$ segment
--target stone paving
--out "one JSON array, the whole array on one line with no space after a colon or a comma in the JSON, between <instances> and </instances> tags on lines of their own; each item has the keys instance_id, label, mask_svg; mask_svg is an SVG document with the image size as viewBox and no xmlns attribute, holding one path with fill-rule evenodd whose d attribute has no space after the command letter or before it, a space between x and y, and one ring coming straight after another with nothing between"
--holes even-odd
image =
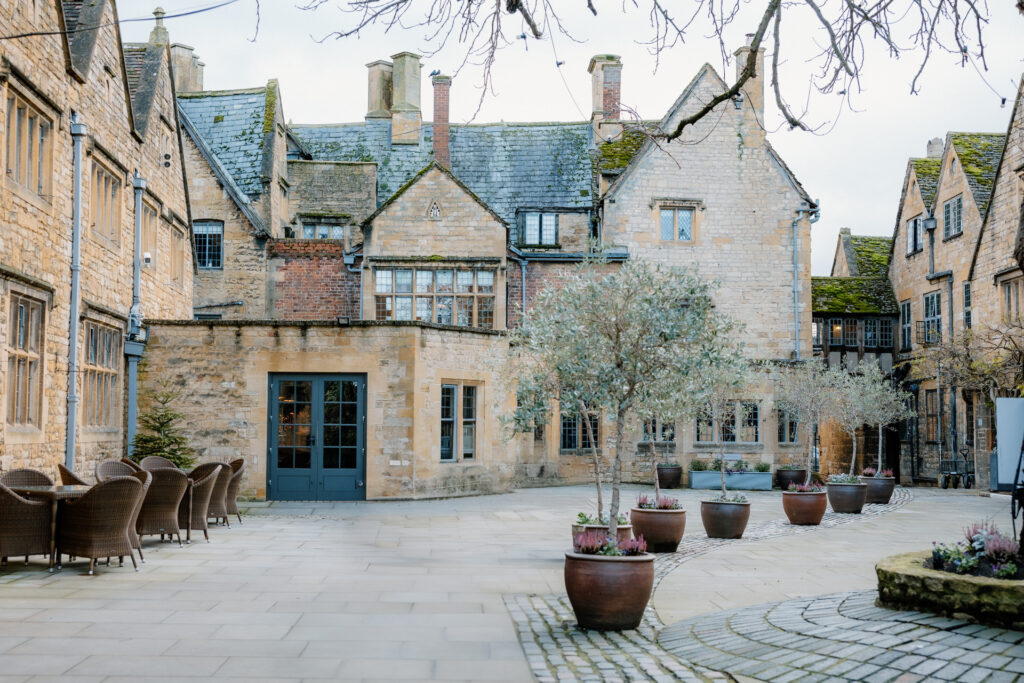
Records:
<instances>
[{"instance_id":1,"label":"stone paving","mask_svg":"<svg viewBox=\"0 0 1024 683\"><path fill-rule=\"evenodd\" d=\"M663 626L654 607L654 601L649 605L640 628L633 632L607 633L582 630L577 627L567 596L559 595L521 595L505 596L506 605L515 622L533 674L540 681L682 680L687 681L712 680L724 678L714 668L667 651L657 643L657 632ZM702 533L685 536L676 553L658 555L655 562L655 594L661 581L681 564L719 548L790 535L807 533L875 518L902 507L912 500L910 490L898 487L888 505L868 505L861 515L838 514L828 511L819 527L795 526L783 518L749 524L742 540L709 539ZM774 494L775 504L779 505L779 494ZM758 502L769 497L762 494Z\"/></svg>"},{"instance_id":2,"label":"stone paving","mask_svg":"<svg viewBox=\"0 0 1024 683\"><path fill-rule=\"evenodd\" d=\"M876 591L860 591L730 610L692 618L663 629L657 641L662 648L686 661L725 671L734 676L773 682L843 680L872 682L934 680L974 682L1024 680L1024 632L992 628L940 616L909 611L901 612L875 607Z\"/></svg>"}]
</instances>

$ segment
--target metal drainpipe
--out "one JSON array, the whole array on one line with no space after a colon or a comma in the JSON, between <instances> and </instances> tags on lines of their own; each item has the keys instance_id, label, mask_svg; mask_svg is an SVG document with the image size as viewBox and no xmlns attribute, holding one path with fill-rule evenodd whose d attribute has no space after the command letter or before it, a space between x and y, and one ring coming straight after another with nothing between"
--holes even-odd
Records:
<instances>
[{"instance_id":1,"label":"metal drainpipe","mask_svg":"<svg viewBox=\"0 0 1024 683\"><path fill-rule=\"evenodd\" d=\"M957 419L957 405L955 388L951 382L949 386L950 406L951 453L955 457L957 445L954 435L956 431ZM952 344L954 332L953 309L953 274L948 275L948 290L949 340Z\"/></svg>"},{"instance_id":2,"label":"metal drainpipe","mask_svg":"<svg viewBox=\"0 0 1024 683\"><path fill-rule=\"evenodd\" d=\"M127 401L126 452L129 458L133 452L133 443L137 429L138 387L138 364L144 349L145 342L141 334L142 324L140 284L141 276L141 266L143 194L147 183L136 170L133 179L135 215L135 244L133 264L133 289L132 304L129 316L129 334L124 346L124 351L128 364Z\"/></svg>"},{"instance_id":3,"label":"metal drainpipe","mask_svg":"<svg viewBox=\"0 0 1024 683\"><path fill-rule=\"evenodd\" d=\"M73 113L71 120L71 133L73 141L73 192L71 282L69 325L67 414L65 458L65 466L70 470L74 470L76 447L77 409L78 405L77 378L78 367L77 358L79 309L80 305L81 238L82 172L82 142L87 133L87 125L80 123L78 113Z\"/></svg>"},{"instance_id":4,"label":"metal drainpipe","mask_svg":"<svg viewBox=\"0 0 1024 683\"><path fill-rule=\"evenodd\" d=\"M527 263L525 258L520 260L521 278L521 288L522 310L521 314L522 320L521 322L525 322L527 297L526 277L527 269Z\"/></svg>"},{"instance_id":5,"label":"metal drainpipe","mask_svg":"<svg viewBox=\"0 0 1024 683\"><path fill-rule=\"evenodd\" d=\"M793 262L793 294L794 316L795 354L795 360L801 360L800 345L800 324L799 317L800 313L799 292L799 258L798 225L803 214L810 214L810 224L816 223L820 218L820 200L817 200L815 210L802 207L796 210L797 216L792 222Z\"/></svg>"}]
</instances>

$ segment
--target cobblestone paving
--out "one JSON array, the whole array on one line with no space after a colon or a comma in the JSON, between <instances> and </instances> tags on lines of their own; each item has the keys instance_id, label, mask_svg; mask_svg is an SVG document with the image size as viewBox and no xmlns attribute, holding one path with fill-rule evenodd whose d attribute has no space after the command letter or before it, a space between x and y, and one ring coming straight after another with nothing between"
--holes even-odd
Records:
<instances>
[{"instance_id":1,"label":"cobblestone paving","mask_svg":"<svg viewBox=\"0 0 1024 683\"><path fill-rule=\"evenodd\" d=\"M891 681L946 680L978 682L1024 680L1024 632L997 629L931 614L895 611L874 606L878 592L871 590L795 600L725 611L682 621L664 629L657 640L661 647L684 661L715 668L735 676L752 676L764 681Z\"/></svg>"},{"instance_id":2,"label":"cobblestone paving","mask_svg":"<svg viewBox=\"0 0 1024 683\"><path fill-rule=\"evenodd\" d=\"M588 681L680 680L691 681L728 680L732 677L718 673L717 662L699 662L669 651L658 644L657 633L664 626L650 603L639 630L618 633L604 633L577 628L567 595L505 595L505 604L515 623L521 643L535 677L541 682ZM658 555L655 561L655 592L661 579L681 564L725 545L758 541L779 536L807 533L882 515L907 504L913 497L908 489L897 487L889 505L867 505L861 515L840 514L827 512L820 526L795 526L782 519L750 524L741 540L710 539L701 535L685 537L675 553Z\"/></svg>"}]
</instances>

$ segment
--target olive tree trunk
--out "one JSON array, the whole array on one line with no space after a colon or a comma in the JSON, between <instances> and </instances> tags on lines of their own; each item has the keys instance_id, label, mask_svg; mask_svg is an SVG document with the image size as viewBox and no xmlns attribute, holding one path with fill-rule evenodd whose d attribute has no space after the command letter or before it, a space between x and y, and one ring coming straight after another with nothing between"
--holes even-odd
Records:
<instances>
[{"instance_id":1,"label":"olive tree trunk","mask_svg":"<svg viewBox=\"0 0 1024 683\"><path fill-rule=\"evenodd\" d=\"M590 446L594 471L597 499L597 519L599 524L603 511L603 503L598 450L590 418L590 414L585 404L581 399L580 405Z\"/></svg>"},{"instance_id":2,"label":"olive tree trunk","mask_svg":"<svg viewBox=\"0 0 1024 683\"><path fill-rule=\"evenodd\" d=\"M615 451L612 469L612 496L609 511L609 536L613 542L617 542L617 519L620 502L622 445L626 413L625 408L620 406L616 414L615 432Z\"/></svg>"}]
</instances>

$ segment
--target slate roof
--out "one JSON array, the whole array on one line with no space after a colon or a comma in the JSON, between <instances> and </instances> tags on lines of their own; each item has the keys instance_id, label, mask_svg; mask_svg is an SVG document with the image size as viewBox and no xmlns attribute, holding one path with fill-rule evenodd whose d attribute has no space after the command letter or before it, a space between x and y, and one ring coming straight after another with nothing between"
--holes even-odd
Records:
<instances>
[{"instance_id":1,"label":"slate roof","mask_svg":"<svg viewBox=\"0 0 1024 683\"><path fill-rule=\"evenodd\" d=\"M849 262L851 275L865 277L887 277L889 261L889 256L892 246L892 238L886 237L864 236L854 236L850 235L850 244L854 257L853 261Z\"/></svg>"},{"instance_id":2,"label":"slate roof","mask_svg":"<svg viewBox=\"0 0 1024 683\"><path fill-rule=\"evenodd\" d=\"M926 207L930 209L934 204L937 188L939 175L942 162L940 158L911 158L910 161L914 169L922 199Z\"/></svg>"},{"instance_id":3,"label":"slate roof","mask_svg":"<svg viewBox=\"0 0 1024 683\"><path fill-rule=\"evenodd\" d=\"M262 193L261 173L263 150L263 128L268 95L266 86L244 90L218 91L178 94L179 106L187 115L198 134L241 191L247 195L246 200Z\"/></svg>"},{"instance_id":4,"label":"slate roof","mask_svg":"<svg viewBox=\"0 0 1024 683\"><path fill-rule=\"evenodd\" d=\"M453 174L509 224L514 224L517 207L585 209L592 205L591 125L586 122L576 123L504 123L480 125L452 125L450 129L450 148ZM371 119L363 123L322 125L293 125L291 131L316 159L336 161L372 161L378 164L378 202L383 203L432 160L432 123L423 123L419 143L415 145L391 145L391 119Z\"/></svg>"},{"instance_id":5,"label":"slate roof","mask_svg":"<svg viewBox=\"0 0 1024 683\"><path fill-rule=\"evenodd\" d=\"M819 313L897 315L898 308L891 284L887 278L881 277L812 277L812 309L815 314Z\"/></svg>"},{"instance_id":6,"label":"slate roof","mask_svg":"<svg viewBox=\"0 0 1024 683\"><path fill-rule=\"evenodd\" d=\"M1006 139L1006 134L962 133L949 133L949 138L959 159L963 171L966 176L980 214L984 218L990 201L995 178Z\"/></svg>"},{"instance_id":7,"label":"slate roof","mask_svg":"<svg viewBox=\"0 0 1024 683\"><path fill-rule=\"evenodd\" d=\"M164 46L150 43L125 43L122 47L127 82L135 125L140 134L145 135L148 128L152 106L159 81L159 72L163 62Z\"/></svg>"}]
</instances>

